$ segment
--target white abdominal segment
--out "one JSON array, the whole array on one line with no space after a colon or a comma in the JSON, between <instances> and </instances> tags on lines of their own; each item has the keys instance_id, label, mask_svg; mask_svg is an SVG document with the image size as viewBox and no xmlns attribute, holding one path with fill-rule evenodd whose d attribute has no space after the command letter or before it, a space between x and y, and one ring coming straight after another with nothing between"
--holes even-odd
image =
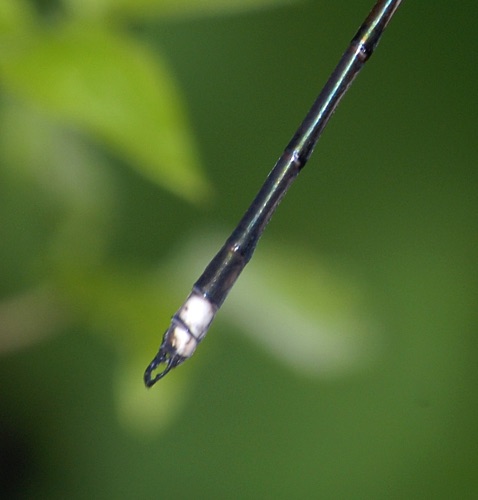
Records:
<instances>
[{"instance_id":1,"label":"white abdominal segment","mask_svg":"<svg viewBox=\"0 0 478 500\"><path fill-rule=\"evenodd\" d=\"M192 292L186 301L173 318L171 345L175 348L177 354L182 357L187 358L193 354L199 342L205 335L214 317L217 308L208 300L199 294Z\"/></svg>"}]
</instances>

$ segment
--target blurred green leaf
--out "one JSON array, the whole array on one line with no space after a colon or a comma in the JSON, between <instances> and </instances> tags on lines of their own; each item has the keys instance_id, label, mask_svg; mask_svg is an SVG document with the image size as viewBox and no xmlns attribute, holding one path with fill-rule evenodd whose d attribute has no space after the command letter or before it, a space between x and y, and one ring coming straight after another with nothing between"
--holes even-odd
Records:
<instances>
[{"instance_id":1,"label":"blurred green leaf","mask_svg":"<svg viewBox=\"0 0 478 500\"><path fill-rule=\"evenodd\" d=\"M376 320L371 313L366 291L350 270L338 265L324 256L309 253L304 246L294 247L266 242L256 258L255 269L245 273L236 290L232 306L226 309L228 318L232 319L247 334L283 363L300 373L323 378L342 376L351 372L359 371L376 359L381 344Z\"/></svg>"},{"instance_id":2,"label":"blurred green leaf","mask_svg":"<svg viewBox=\"0 0 478 500\"><path fill-rule=\"evenodd\" d=\"M175 193L192 201L199 201L209 193L209 185L200 172L197 160L198 155L188 127L181 100L168 70L159 58L153 58L146 50L127 38L123 38L97 26L70 25L52 32L42 32L19 40L15 47L0 53L0 66L5 84L11 92L48 112L82 128L128 158L132 166L150 179Z\"/></svg>"},{"instance_id":3,"label":"blurred green leaf","mask_svg":"<svg viewBox=\"0 0 478 500\"><path fill-rule=\"evenodd\" d=\"M377 322L371 313L366 291L354 277L350 270L340 267L319 255L312 255L303 246L289 247L264 241L255 256L254 261L242 274L231 293L231 298L226 302L218 315L218 321L225 320L233 324L285 365L298 372L321 377L332 377L360 369L372 362L381 347ZM185 250L169 268L183 271L179 277L169 279L173 286L176 282L186 281L187 277L198 275L205 264L223 243L219 237L195 234L185 246Z\"/></svg>"}]
</instances>

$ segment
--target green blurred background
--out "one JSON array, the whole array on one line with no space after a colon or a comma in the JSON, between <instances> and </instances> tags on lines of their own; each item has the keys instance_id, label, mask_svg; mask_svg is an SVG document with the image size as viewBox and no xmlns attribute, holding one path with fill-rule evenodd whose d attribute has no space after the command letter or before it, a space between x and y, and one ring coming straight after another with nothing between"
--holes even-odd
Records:
<instances>
[{"instance_id":1,"label":"green blurred background","mask_svg":"<svg viewBox=\"0 0 478 500\"><path fill-rule=\"evenodd\" d=\"M371 0L350 2L196 1L3 1L0 10L0 273L0 493L3 498L478 498L478 344L478 249L476 39L477 1L404 1L378 49L333 118L312 159L280 207L254 257L195 356L148 392L142 384L142 372L154 355L170 319L209 259L242 215L371 6Z\"/></svg>"}]
</instances>

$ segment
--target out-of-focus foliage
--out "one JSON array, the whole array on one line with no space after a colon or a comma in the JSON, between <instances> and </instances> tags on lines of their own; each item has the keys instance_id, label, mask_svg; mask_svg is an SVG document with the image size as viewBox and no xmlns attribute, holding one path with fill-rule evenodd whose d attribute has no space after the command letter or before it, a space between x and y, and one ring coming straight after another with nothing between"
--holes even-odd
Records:
<instances>
[{"instance_id":1,"label":"out-of-focus foliage","mask_svg":"<svg viewBox=\"0 0 478 500\"><path fill-rule=\"evenodd\" d=\"M5 16L6 33L1 41L0 65L4 90L18 100L39 109L48 117L77 128L106 145L129 161L130 165L165 187L191 200L198 200L207 195L208 185L199 172L197 154L185 119L181 101L169 71L158 55L154 56L126 33L105 22L101 23L68 17L45 26L31 22L32 14L27 9L23 20L17 9L14 18L20 18L19 25L29 27L16 31L12 28L14 13Z\"/></svg>"},{"instance_id":2,"label":"out-of-focus foliage","mask_svg":"<svg viewBox=\"0 0 478 500\"><path fill-rule=\"evenodd\" d=\"M136 371L136 391L141 390L141 373L146 359L152 355L150 337L159 342L164 323L177 306L164 279L151 281L151 269L129 269L123 261L110 265L108 252L121 201L116 184L116 175L111 167L116 159L157 185L188 201L203 203L211 198L211 188L199 166L199 155L189 125L182 96L172 73L159 50L154 51L135 36L130 27L134 19L149 10L160 17L173 9L177 15L189 15L206 11L237 11L240 4L234 2L177 2L169 6L164 2L117 2L99 1L31 2L24 0L4 0L0 6L0 36L1 114L0 145L3 229L9 242L4 261L4 304L0 311L2 323L1 351L10 351L26 346L78 321L86 321L95 331L114 332L111 343L125 351L125 373ZM271 1L255 0L238 10L269 5ZM152 410L143 412L145 418L159 413L154 405ZM119 400L126 400L119 390Z\"/></svg>"},{"instance_id":3,"label":"out-of-focus foliage","mask_svg":"<svg viewBox=\"0 0 478 500\"><path fill-rule=\"evenodd\" d=\"M477 496L478 435L476 428L478 293L476 98L477 68L467 56L476 48L477 3L440 1L404 2L375 53L336 112L309 163L293 186L195 356L147 392L141 376L159 344L170 318L251 200L368 10L371 2L295 2L282 1L0 0L0 470L0 498L228 498L232 494L241 498L472 498Z\"/></svg>"}]
</instances>

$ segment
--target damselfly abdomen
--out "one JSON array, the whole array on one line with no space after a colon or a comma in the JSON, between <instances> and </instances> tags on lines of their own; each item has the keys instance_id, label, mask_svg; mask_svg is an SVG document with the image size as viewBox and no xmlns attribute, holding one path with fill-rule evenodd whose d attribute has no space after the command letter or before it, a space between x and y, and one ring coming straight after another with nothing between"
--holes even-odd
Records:
<instances>
[{"instance_id":1,"label":"damselfly abdomen","mask_svg":"<svg viewBox=\"0 0 478 500\"><path fill-rule=\"evenodd\" d=\"M402 0L378 0L374 7L352 40L326 84L303 121L265 181L259 192L233 232L194 285L189 297L173 317L170 326L164 335L159 351L146 370L144 376L145 384L150 387L163 377L172 369L191 357L200 341L204 338L215 315L238 277L252 256L256 245L266 226L278 205L292 183L307 162L323 130L338 104L357 74L372 54L383 32Z\"/></svg>"}]
</instances>

